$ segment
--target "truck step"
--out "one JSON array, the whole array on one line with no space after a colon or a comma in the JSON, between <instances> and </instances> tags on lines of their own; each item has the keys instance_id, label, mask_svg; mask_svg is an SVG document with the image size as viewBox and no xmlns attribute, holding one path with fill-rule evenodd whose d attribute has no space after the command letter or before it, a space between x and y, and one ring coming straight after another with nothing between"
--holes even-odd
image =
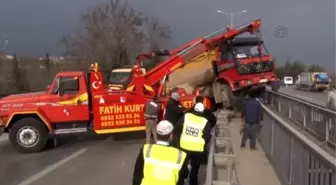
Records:
<instances>
[{"instance_id":1,"label":"truck step","mask_svg":"<svg viewBox=\"0 0 336 185\"><path fill-rule=\"evenodd\" d=\"M86 132L88 131L87 127L83 127L81 128L72 128L60 129L56 129L55 132L56 135L66 134L81 133Z\"/></svg>"}]
</instances>

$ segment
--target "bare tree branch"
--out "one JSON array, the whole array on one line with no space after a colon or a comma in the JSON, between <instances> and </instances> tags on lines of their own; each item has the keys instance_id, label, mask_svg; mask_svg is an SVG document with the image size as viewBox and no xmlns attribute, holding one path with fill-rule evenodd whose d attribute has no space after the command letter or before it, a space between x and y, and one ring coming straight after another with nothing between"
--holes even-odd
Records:
<instances>
[{"instance_id":1,"label":"bare tree branch","mask_svg":"<svg viewBox=\"0 0 336 185\"><path fill-rule=\"evenodd\" d=\"M152 46L157 45L159 47L172 37L170 37L171 32L168 26L164 25L158 18L147 17L133 9L128 3L120 0L110 0L110 2L96 7L83 14L81 18L81 29L77 30L77 35L71 36L65 36L61 39L61 43L65 46L66 53L64 54L78 57L89 60L97 60L103 67L108 68L116 67L131 63L135 60L135 55L143 50L145 46L149 45L149 48L153 48Z\"/></svg>"}]
</instances>

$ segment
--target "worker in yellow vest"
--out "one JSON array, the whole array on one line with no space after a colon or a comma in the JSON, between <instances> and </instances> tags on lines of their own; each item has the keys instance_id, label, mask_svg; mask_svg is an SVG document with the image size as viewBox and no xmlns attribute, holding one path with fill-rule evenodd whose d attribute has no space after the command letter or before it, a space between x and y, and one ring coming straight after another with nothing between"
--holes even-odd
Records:
<instances>
[{"instance_id":1,"label":"worker in yellow vest","mask_svg":"<svg viewBox=\"0 0 336 185\"><path fill-rule=\"evenodd\" d=\"M195 104L193 110L189 110L179 121L176 128L175 132L176 136L175 136L178 141L179 147L187 153L187 159L190 164L191 168L189 178L190 185L198 185L198 174L201 163L204 156L205 148L211 137L211 126L209 122L204 115L205 105L200 102Z\"/></svg>"},{"instance_id":2,"label":"worker in yellow vest","mask_svg":"<svg viewBox=\"0 0 336 185\"><path fill-rule=\"evenodd\" d=\"M157 126L157 140L156 144L146 144L141 149L135 164L133 176L133 185L184 185L184 181L188 176L188 164L186 158L186 153L178 149L171 146L170 145L172 138L173 125L167 120L164 120L159 122Z\"/></svg>"}]
</instances>

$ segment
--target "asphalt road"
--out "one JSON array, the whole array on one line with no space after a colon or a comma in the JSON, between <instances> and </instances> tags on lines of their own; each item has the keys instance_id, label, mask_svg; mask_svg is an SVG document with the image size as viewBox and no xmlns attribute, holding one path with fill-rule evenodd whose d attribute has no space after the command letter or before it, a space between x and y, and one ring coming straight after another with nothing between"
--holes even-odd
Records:
<instances>
[{"instance_id":1,"label":"asphalt road","mask_svg":"<svg viewBox=\"0 0 336 185\"><path fill-rule=\"evenodd\" d=\"M132 184L133 167L140 148L144 141L144 133L130 133L117 135L113 137L106 137L96 136L92 134L88 134L80 136L69 136L60 138L59 147L53 148L51 143L45 152L35 154L19 154L9 145L8 141L4 136L0 137L0 185L69 185L102 185L113 184L128 185ZM205 176L204 170L202 170L200 176ZM199 183L203 184L204 178L202 178Z\"/></svg>"},{"instance_id":2,"label":"asphalt road","mask_svg":"<svg viewBox=\"0 0 336 185\"><path fill-rule=\"evenodd\" d=\"M305 101L309 101L309 102L323 106L325 106L327 101L328 92L327 91L323 92L309 92L301 90L298 90L293 86L289 87L281 87L279 91L280 92L297 98L301 99Z\"/></svg>"}]
</instances>

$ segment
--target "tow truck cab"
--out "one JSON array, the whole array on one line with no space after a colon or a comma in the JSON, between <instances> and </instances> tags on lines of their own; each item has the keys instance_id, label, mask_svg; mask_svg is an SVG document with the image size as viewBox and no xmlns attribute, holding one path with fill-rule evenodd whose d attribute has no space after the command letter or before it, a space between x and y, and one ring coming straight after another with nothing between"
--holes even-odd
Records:
<instances>
[{"instance_id":1,"label":"tow truck cab","mask_svg":"<svg viewBox=\"0 0 336 185\"><path fill-rule=\"evenodd\" d=\"M274 64L272 56L268 52L260 38L250 37L252 38L236 38L223 44L219 47L220 51L220 57L217 64L217 69L216 73L218 78L224 79L228 81L233 91L243 90L244 89L255 85L264 84L268 83L276 79L274 72Z\"/></svg>"}]
</instances>

